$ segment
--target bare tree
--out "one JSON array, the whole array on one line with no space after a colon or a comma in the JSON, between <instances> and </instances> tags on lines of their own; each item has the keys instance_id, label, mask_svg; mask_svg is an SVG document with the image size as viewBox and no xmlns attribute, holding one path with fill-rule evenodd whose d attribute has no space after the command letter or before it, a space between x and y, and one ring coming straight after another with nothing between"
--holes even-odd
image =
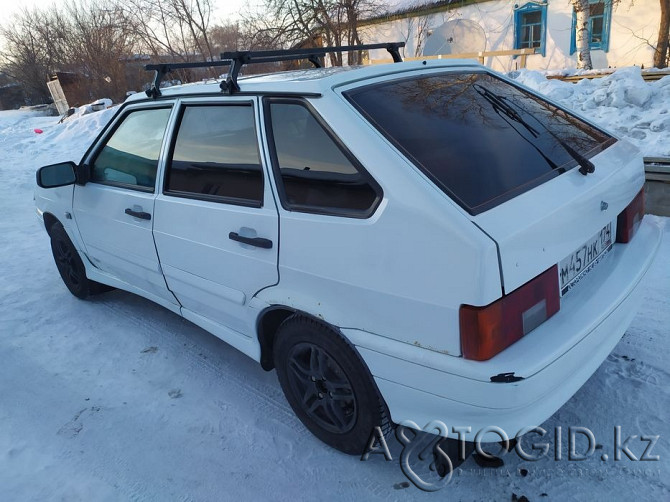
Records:
<instances>
[{"instance_id":1,"label":"bare tree","mask_svg":"<svg viewBox=\"0 0 670 502\"><path fill-rule=\"evenodd\" d=\"M107 0L116 2L116 8L122 11L124 17L132 27L137 39L135 51L148 57L155 62L186 62L207 60L213 61L218 59L218 53L211 40L212 0ZM189 81L206 77L214 77L219 74L213 69L203 69L199 70L177 70L172 77L181 81Z\"/></svg>"},{"instance_id":2,"label":"bare tree","mask_svg":"<svg viewBox=\"0 0 670 502\"><path fill-rule=\"evenodd\" d=\"M209 36L212 47L216 54L226 51L233 51L238 50L242 47L243 41L243 36L240 30L239 23L233 24L214 25L209 31Z\"/></svg>"},{"instance_id":3,"label":"bare tree","mask_svg":"<svg viewBox=\"0 0 670 502\"><path fill-rule=\"evenodd\" d=\"M48 100L49 94L46 83L55 72L72 72L80 76L82 87L91 98L106 96L118 100L123 99L129 86L126 73L126 59L132 55L136 40L132 25L123 17L123 12L104 0L73 0L63 6L53 7L48 10L23 10L16 15L12 23L2 27L1 32L6 42L2 60L5 71L21 83L32 101L41 102Z\"/></svg>"},{"instance_id":4,"label":"bare tree","mask_svg":"<svg viewBox=\"0 0 670 502\"><path fill-rule=\"evenodd\" d=\"M670 0L660 0L661 14L660 24L657 44L655 49L654 58L654 65L658 68L666 68L670 62L670 45L669 41L670 35Z\"/></svg>"},{"instance_id":5,"label":"bare tree","mask_svg":"<svg viewBox=\"0 0 670 502\"><path fill-rule=\"evenodd\" d=\"M590 10L589 0L571 0L575 12L576 18L575 36L577 57L577 68L582 69L592 69L592 64L590 50L590 34L589 30Z\"/></svg>"},{"instance_id":6,"label":"bare tree","mask_svg":"<svg viewBox=\"0 0 670 502\"><path fill-rule=\"evenodd\" d=\"M127 87L125 59L133 54L136 38L122 11L98 0L86 4L72 2L67 5L62 12L55 12L60 19L58 25L62 31L59 38L62 42L60 68L73 70L87 77L87 86L93 96L109 96L116 100L123 99Z\"/></svg>"},{"instance_id":7,"label":"bare tree","mask_svg":"<svg viewBox=\"0 0 670 502\"><path fill-rule=\"evenodd\" d=\"M422 55L423 47L429 34L430 16L424 15L411 15L402 20L401 31L402 40L406 44L402 51L402 57L418 57ZM417 9L421 6L421 2L414 2L408 7ZM408 47L415 47L412 54L407 53Z\"/></svg>"},{"instance_id":8,"label":"bare tree","mask_svg":"<svg viewBox=\"0 0 670 502\"><path fill-rule=\"evenodd\" d=\"M212 12L212 5L211 0L117 0L116 8L124 12L124 16L133 27L139 40L139 47L154 57L168 56L175 60L186 61L207 59L212 60L217 58L210 39L210 28Z\"/></svg>"},{"instance_id":9,"label":"bare tree","mask_svg":"<svg viewBox=\"0 0 670 502\"><path fill-rule=\"evenodd\" d=\"M428 37L430 32L429 27L429 16L422 16L417 20L416 35L416 45L414 53L415 58L423 54L423 48L426 41Z\"/></svg>"},{"instance_id":10,"label":"bare tree","mask_svg":"<svg viewBox=\"0 0 670 502\"><path fill-rule=\"evenodd\" d=\"M22 84L29 100L33 102L43 102L48 99L49 93L46 85L52 66L52 54L48 51L44 40L38 35L38 28L47 24L41 12L37 9L29 10L24 9L13 17L11 24L1 27L0 31L5 41L5 49L0 56L2 59L3 71L14 79Z\"/></svg>"},{"instance_id":11,"label":"bare tree","mask_svg":"<svg viewBox=\"0 0 670 502\"><path fill-rule=\"evenodd\" d=\"M318 39L327 46L348 45L357 45L361 43L359 31L359 20L366 18L379 11L379 3L375 0L266 0L260 12L256 12L245 16L245 23L252 27L259 36L276 45L283 46L308 45ZM343 55L339 53L332 53L329 58L332 64L338 66L343 64ZM361 55L357 50L348 54L349 65L361 62Z\"/></svg>"}]
</instances>

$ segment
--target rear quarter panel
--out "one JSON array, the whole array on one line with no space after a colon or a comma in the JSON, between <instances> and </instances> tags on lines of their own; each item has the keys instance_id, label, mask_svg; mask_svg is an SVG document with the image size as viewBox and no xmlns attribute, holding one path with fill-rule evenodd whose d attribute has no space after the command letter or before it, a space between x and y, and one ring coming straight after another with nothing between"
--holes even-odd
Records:
<instances>
[{"instance_id":1,"label":"rear quarter panel","mask_svg":"<svg viewBox=\"0 0 670 502\"><path fill-rule=\"evenodd\" d=\"M463 303L489 303L501 295L500 276L495 243L472 224L450 200L426 180L350 107L331 92L311 103L348 148L382 187L385 195L375 213L366 220L286 211L280 206L279 284L258 294L259 298L270 304L283 304L312 314L340 327L355 328L417 346L454 355L460 355L458 308Z\"/></svg>"}]
</instances>

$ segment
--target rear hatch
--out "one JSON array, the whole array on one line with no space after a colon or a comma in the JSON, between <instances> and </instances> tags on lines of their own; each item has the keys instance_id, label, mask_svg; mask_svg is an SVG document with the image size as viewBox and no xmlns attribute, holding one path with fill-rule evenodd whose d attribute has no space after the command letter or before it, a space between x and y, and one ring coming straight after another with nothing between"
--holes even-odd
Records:
<instances>
[{"instance_id":1,"label":"rear hatch","mask_svg":"<svg viewBox=\"0 0 670 502\"><path fill-rule=\"evenodd\" d=\"M409 77L395 78L346 91L345 96L374 126L444 192L467 212L472 220L497 243L504 295L510 292L557 264L561 292L565 294L615 241L617 215L629 204L643 184L642 160L636 149L527 90L482 69L464 71L458 70L426 72Z\"/></svg>"},{"instance_id":2,"label":"rear hatch","mask_svg":"<svg viewBox=\"0 0 670 502\"><path fill-rule=\"evenodd\" d=\"M616 222L618 214L624 210L639 191L644 182L642 159L637 149L625 141L620 141L591 159L595 168L594 172L585 176L576 169L524 193L505 203L473 218L476 224L497 242L504 292L509 293L554 265L558 265L559 286L563 295L589 270L616 239Z\"/></svg>"}]
</instances>

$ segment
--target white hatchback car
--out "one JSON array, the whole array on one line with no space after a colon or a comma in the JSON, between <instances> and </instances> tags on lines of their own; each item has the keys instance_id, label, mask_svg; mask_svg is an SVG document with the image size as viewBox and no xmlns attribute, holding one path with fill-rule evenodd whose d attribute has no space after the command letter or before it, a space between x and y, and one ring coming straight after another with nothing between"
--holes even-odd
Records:
<instances>
[{"instance_id":1,"label":"white hatchback car","mask_svg":"<svg viewBox=\"0 0 670 502\"><path fill-rule=\"evenodd\" d=\"M229 78L221 84L193 84L159 90L159 77L171 68L162 67L149 97L137 94L128 99L79 162L47 166L37 172L36 204L50 237L58 271L71 292L81 298L113 286L148 298L211 332L277 373L286 397L300 419L317 437L341 451L360 455L377 425L387 432L393 423L411 421L421 426L434 420L469 428L464 437L470 442L483 427L497 425L510 435L545 421L578 390L617 344L636 312L640 282L657 252L662 230L643 218L643 162L636 147L508 79L470 61L421 61L347 69L327 68L236 79L241 64L269 60L265 53L234 53Z\"/></svg>"}]
</instances>

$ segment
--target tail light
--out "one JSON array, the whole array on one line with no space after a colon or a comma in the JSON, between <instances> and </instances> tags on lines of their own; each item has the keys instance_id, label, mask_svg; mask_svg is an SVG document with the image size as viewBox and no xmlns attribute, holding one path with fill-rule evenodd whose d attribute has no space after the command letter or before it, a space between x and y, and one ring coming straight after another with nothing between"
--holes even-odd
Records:
<instances>
[{"instance_id":1,"label":"tail light","mask_svg":"<svg viewBox=\"0 0 670 502\"><path fill-rule=\"evenodd\" d=\"M500 299L484 307L462 305L459 312L461 345L463 358L481 361L489 359L520 339L559 311L560 305L558 278L558 269L555 265L532 280Z\"/></svg>"},{"instance_id":2,"label":"tail light","mask_svg":"<svg viewBox=\"0 0 670 502\"><path fill-rule=\"evenodd\" d=\"M628 243L632 238L636 232L644 215L644 187L640 191L627 207L618 215L617 222L616 242L623 243Z\"/></svg>"}]
</instances>

